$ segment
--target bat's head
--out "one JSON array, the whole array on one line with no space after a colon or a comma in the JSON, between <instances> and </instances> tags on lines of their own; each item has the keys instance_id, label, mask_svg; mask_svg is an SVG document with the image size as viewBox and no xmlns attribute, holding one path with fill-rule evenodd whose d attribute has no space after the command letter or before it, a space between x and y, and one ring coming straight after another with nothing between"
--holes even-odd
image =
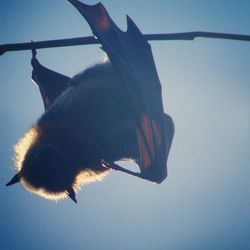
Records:
<instances>
[{"instance_id":1,"label":"bat's head","mask_svg":"<svg viewBox=\"0 0 250 250\"><path fill-rule=\"evenodd\" d=\"M15 149L16 153L16 167L18 172L7 185L8 186L20 182L26 189L43 197L56 200L69 196L72 200L76 202L75 193L73 188L76 176L74 169L70 168L68 160L57 147L49 144L45 144L38 140L38 132L35 128L31 129L17 145Z\"/></svg>"}]
</instances>

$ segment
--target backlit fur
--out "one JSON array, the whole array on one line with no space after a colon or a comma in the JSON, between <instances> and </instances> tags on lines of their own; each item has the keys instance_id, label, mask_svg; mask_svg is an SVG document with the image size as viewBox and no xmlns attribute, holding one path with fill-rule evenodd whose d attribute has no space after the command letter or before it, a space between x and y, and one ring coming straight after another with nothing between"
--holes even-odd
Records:
<instances>
[{"instance_id":1,"label":"backlit fur","mask_svg":"<svg viewBox=\"0 0 250 250\"><path fill-rule=\"evenodd\" d=\"M88 69L72 78L70 87L63 92L51 105L32 128L19 141L15 147L15 166L21 177L21 184L28 190L45 198L56 200L67 197L67 189L70 185L75 191L79 190L82 186L88 183L101 180L110 170L100 165L100 160L115 161L123 158L127 158L135 160L138 152L134 119L134 111L129 97L124 87L120 81L110 63L104 64L100 64Z\"/></svg>"}]
</instances>

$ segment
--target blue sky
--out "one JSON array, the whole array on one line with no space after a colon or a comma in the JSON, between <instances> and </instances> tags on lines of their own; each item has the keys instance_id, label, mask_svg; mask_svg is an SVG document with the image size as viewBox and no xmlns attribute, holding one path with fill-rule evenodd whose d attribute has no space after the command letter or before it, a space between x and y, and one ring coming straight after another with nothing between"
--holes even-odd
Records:
<instances>
[{"instance_id":1,"label":"blue sky","mask_svg":"<svg viewBox=\"0 0 250 250\"><path fill-rule=\"evenodd\" d=\"M189 249L250 249L250 243L250 93L250 44L246 42L211 39L197 39L193 41L177 41L151 42L156 64L163 88L164 110L171 115L175 122L176 132L168 163L169 175L166 181L158 186L114 171L100 183L89 185L78 193L78 205L67 199L56 203L37 197L27 192L19 185L8 188L4 186L14 173L12 160L14 144L44 111L38 90L31 81L30 52L10 52L0 57L0 112L1 116L0 131L0 164L1 168L0 183L0 239L1 249ZM181 32L194 30L250 34L250 0L229 0L225 1L209 0L168 0L150 1L128 0L126 1L103 1L112 18L121 28L125 29L125 15L129 14L143 33ZM28 1L2 0L0 4L0 44L92 35L86 22L68 2L61 0ZM38 58L42 64L61 73L72 76L88 66L102 59L102 52L97 45L38 50ZM95 4L95 0L84 3Z\"/></svg>"}]
</instances>

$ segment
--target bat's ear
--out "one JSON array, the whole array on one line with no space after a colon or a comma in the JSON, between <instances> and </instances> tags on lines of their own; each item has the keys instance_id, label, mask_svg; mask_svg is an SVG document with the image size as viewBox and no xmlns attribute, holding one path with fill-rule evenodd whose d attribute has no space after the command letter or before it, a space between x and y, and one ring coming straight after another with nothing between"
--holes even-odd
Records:
<instances>
[{"instance_id":1,"label":"bat's ear","mask_svg":"<svg viewBox=\"0 0 250 250\"><path fill-rule=\"evenodd\" d=\"M76 203L77 203L77 202L74 189L71 187L67 189L67 193L68 197Z\"/></svg>"},{"instance_id":2,"label":"bat's ear","mask_svg":"<svg viewBox=\"0 0 250 250\"><path fill-rule=\"evenodd\" d=\"M18 183L20 180L20 174L18 173L5 185L8 186Z\"/></svg>"}]
</instances>

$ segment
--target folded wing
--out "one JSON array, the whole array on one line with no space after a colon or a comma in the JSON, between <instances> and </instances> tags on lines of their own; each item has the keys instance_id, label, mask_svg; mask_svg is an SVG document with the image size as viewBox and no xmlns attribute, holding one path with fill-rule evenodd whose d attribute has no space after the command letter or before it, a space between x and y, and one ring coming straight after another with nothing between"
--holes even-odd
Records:
<instances>
[{"instance_id":1,"label":"folded wing","mask_svg":"<svg viewBox=\"0 0 250 250\"><path fill-rule=\"evenodd\" d=\"M127 91L128 95L134 105L136 113L137 135L140 154L139 157L139 165L141 172L140 177L156 182L160 182L166 178L167 174L167 159L173 137L174 129L173 123L171 117L165 115L163 109L161 85L158 76L153 57L150 45L144 38L140 31L131 19L127 16L127 25L128 27L126 33L120 30L109 16L104 6L100 3L92 6L84 4L76 0L67 0L73 4L82 15L86 19L90 26L94 35L98 38L104 50L107 54L112 64L118 73L124 86L124 91Z\"/></svg>"}]
</instances>

